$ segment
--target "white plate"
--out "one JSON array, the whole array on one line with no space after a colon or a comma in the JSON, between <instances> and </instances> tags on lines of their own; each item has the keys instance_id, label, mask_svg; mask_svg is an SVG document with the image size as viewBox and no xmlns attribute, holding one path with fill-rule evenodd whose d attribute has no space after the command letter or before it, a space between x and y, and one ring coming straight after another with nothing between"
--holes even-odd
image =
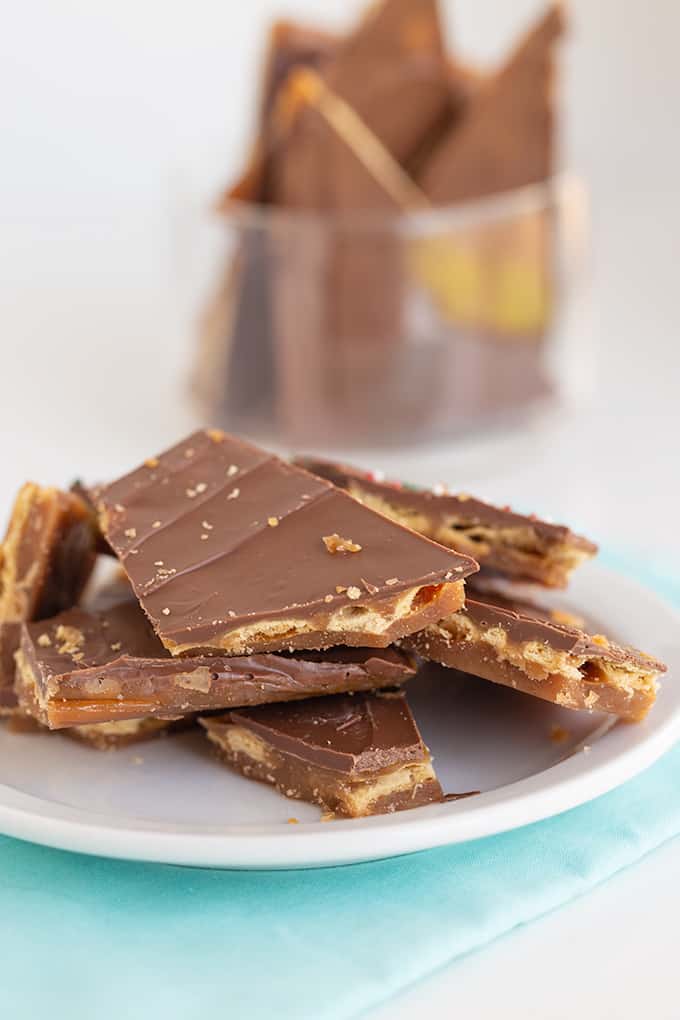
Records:
<instances>
[{"instance_id":1,"label":"white plate","mask_svg":"<svg viewBox=\"0 0 680 1020\"><path fill-rule=\"evenodd\" d=\"M595 564L582 568L562 606L591 615L600 629L660 656L672 667L650 718L638 725L619 724L603 733L603 716L571 712L482 681L435 668L410 683L410 700L446 791L482 790L479 796L375 818L321 823L315 807L283 798L269 788L234 775L212 758L207 741L197 731L102 754L57 734L21 735L0 728L0 830L6 834L64 849L107 856L198 866L245 868L281 868L327 866L382 858L490 835L548 817L599 796L646 768L680 737L680 688L672 679L680 670L680 620L658 597L634 583ZM570 739L558 745L550 736L555 723L567 730ZM301 824L287 823L294 816Z\"/></svg>"}]
</instances>

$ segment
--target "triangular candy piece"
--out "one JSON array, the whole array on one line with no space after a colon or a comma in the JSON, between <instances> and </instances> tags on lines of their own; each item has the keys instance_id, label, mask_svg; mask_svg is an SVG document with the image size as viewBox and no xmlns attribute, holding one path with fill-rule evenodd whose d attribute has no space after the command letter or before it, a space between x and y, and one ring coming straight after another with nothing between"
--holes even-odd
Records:
<instances>
[{"instance_id":1,"label":"triangular candy piece","mask_svg":"<svg viewBox=\"0 0 680 1020\"><path fill-rule=\"evenodd\" d=\"M481 600L468 599L464 609L406 639L404 645L426 658L484 679L507 686L566 708L606 712L631 721L640 721L654 704L658 688L658 676L668 668L653 657L634 648L615 644L600 634L591 635L585 632L581 620L559 610L547 611L533 604L486 593Z\"/></svg>"},{"instance_id":2,"label":"triangular candy piece","mask_svg":"<svg viewBox=\"0 0 680 1020\"><path fill-rule=\"evenodd\" d=\"M448 547L474 557L482 568L508 579L535 582L554 588L566 587L571 573L578 565L596 554L598 547L566 526L542 520L535 515L524 515L513 512L509 507L498 507L462 492L454 493L443 487L430 490L386 479L344 464L313 458L297 458L296 463L313 473L330 481L373 509Z\"/></svg>"},{"instance_id":3,"label":"triangular candy piece","mask_svg":"<svg viewBox=\"0 0 680 1020\"><path fill-rule=\"evenodd\" d=\"M475 561L438 545L368 509L331 484L245 442L216 430L198 431L183 442L97 493L101 528L125 568L136 594L164 645L175 655L201 649L233 655L284 649L329 647L337 645L380 647L458 609L464 600L463 578L477 569Z\"/></svg>"},{"instance_id":4,"label":"triangular candy piece","mask_svg":"<svg viewBox=\"0 0 680 1020\"><path fill-rule=\"evenodd\" d=\"M436 204L447 204L476 198L547 180L553 172L553 98L552 93L555 44L563 32L564 22L561 6L553 4L525 38L502 69L483 83L473 95L463 115L435 148L420 175L419 184L429 199Z\"/></svg>"},{"instance_id":5,"label":"triangular candy piece","mask_svg":"<svg viewBox=\"0 0 680 1020\"><path fill-rule=\"evenodd\" d=\"M171 656L155 634L136 600L129 600L96 613L77 608L68 610L47 621L24 625L18 660L17 687L23 709L51 729L152 717L174 719L195 713L398 685L413 676L415 670L405 655L393 649L379 650L339 648L322 653L309 651L294 656L269 653L250 656Z\"/></svg>"},{"instance_id":6,"label":"triangular candy piece","mask_svg":"<svg viewBox=\"0 0 680 1020\"><path fill-rule=\"evenodd\" d=\"M95 532L90 509L77 494L28 482L18 491L3 543L0 547L0 715L14 711L16 704L14 685L14 655L19 643L21 622L45 618L76 604L95 563Z\"/></svg>"},{"instance_id":7,"label":"triangular candy piece","mask_svg":"<svg viewBox=\"0 0 680 1020\"><path fill-rule=\"evenodd\" d=\"M391 812L443 800L442 791L434 771L429 752L424 744L403 693L340 695L284 705L271 705L201 720L209 737L226 763L250 778L270 783L286 796L316 803L332 816L357 817Z\"/></svg>"}]
</instances>

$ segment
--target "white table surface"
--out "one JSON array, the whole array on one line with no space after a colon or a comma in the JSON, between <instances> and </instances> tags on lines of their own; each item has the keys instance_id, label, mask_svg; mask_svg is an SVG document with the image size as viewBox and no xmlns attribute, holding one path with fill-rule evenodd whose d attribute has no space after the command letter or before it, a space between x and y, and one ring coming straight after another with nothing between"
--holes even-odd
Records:
<instances>
[{"instance_id":1,"label":"white table surface","mask_svg":"<svg viewBox=\"0 0 680 1020\"><path fill-rule=\"evenodd\" d=\"M158 4L143 12L129 2L108 5L110 61L63 53L76 19L90 45L102 44L84 5L70 4L64 23L51 25L50 5L33 0L14 15L27 49L14 41L1 65L20 98L4 132L8 181L0 200L0 328L2 364L0 507L7 507L14 488L28 477L59 483L117 473L184 432L199 420L182 392L198 295L206 283L206 250L198 211L224 176L226 140L200 102L201 87L227 95L234 68L213 41L202 53L197 29L183 38L185 6L165 4L163 33L156 33ZM594 207L593 288L596 316L596 366L592 401L498 453L463 454L449 446L380 455L381 467L416 481L450 480L488 496L567 519L610 546L632 550L670 569L680 564L677 508L680 502L680 294L677 277L680 159L676 125L680 78L677 56L680 10L674 0L577 2L577 26L568 86L569 152L591 186ZM560 1020L568 1017L631 1020L645 1014L660 1020L679 1017L675 964L680 895L680 854L674 842L579 901L458 962L371 1014L374 1020L412 1016ZM203 4L201 39L225 30L223 5ZM175 59L184 47L203 60L198 78L177 79ZM501 0L484 0L479 9L493 26L493 12L505 32L513 21ZM467 35L474 43L496 29L482 26L480 17L468 23ZM127 63L121 99L111 84L122 57ZM150 81L141 71L162 44L166 46ZM47 18L47 29L37 40L31 36L33 16ZM252 4L260 20L279 3Z\"/></svg>"}]
</instances>

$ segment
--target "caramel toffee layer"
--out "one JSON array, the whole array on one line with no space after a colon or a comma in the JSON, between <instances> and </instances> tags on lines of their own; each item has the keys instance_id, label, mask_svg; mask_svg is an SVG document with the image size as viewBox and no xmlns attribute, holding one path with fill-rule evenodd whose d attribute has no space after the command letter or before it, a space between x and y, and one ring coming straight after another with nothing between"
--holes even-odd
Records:
<instances>
[{"instance_id":1,"label":"caramel toffee layer","mask_svg":"<svg viewBox=\"0 0 680 1020\"><path fill-rule=\"evenodd\" d=\"M62 731L64 735L99 750L107 750L163 735L171 730L192 725L195 721L195 716L186 716L178 718L119 718L113 721L107 717L106 721L91 721L69 726ZM10 725L15 732L46 732L48 717L41 702L40 689L32 672L25 667L25 659L23 649L16 652L17 665L15 687L20 708L11 715Z\"/></svg>"},{"instance_id":2,"label":"caramel toffee layer","mask_svg":"<svg viewBox=\"0 0 680 1020\"><path fill-rule=\"evenodd\" d=\"M403 692L385 692L373 694L339 695L283 705L271 705L200 720L224 760L242 774L273 785L286 796L313 802L334 815L355 817L390 812L441 800L442 792L433 769L429 753L422 740Z\"/></svg>"},{"instance_id":3,"label":"caramel toffee layer","mask_svg":"<svg viewBox=\"0 0 680 1020\"><path fill-rule=\"evenodd\" d=\"M68 610L50 621L25 625L17 658L22 707L52 729L128 719L172 718L196 712L303 698L342 691L366 690L403 683L416 672L404 654L394 650L334 649L321 655L309 652L299 656L268 654L228 658L224 656L173 658L161 643L136 603L128 602L101 613L89 613L79 609Z\"/></svg>"},{"instance_id":4,"label":"caramel toffee layer","mask_svg":"<svg viewBox=\"0 0 680 1020\"><path fill-rule=\"evenodd\" d=\"M464 599L463 578L478 569L474 560L446 549L376 514L327 482L260 449L214 430L200 432L98 492L101 528L125 568L135 592L164 645L174 654L208 650L234 655L273 650L347 645L383 647L460 607Z\"/></svg>"},{"instance_id":5,"label":"caramel toffee layer","mask_svg":"<svg viewBox=\"0 0 680 1020\"><path fill-rule=\"evenodd\" d=\"M61 731L63 735L99 750L108 750L157 737L182 726L193 725L194 717L175 721L155 719L137 719L79 725ZM14 712L8 722L8 728L12 733L29 734L40 733L45 734L49 732L33 713L27 714L25 709L19 712ZM30 692L24 696L24 702L30 700Z\"/></svg>"},{"instance_id":6,"label":"caramel toffee layer","mask_svg":"<svg viewBox=\"0 0 680 1020\"><path fill-rule=\"evenodd\" d=\"M95 537L87 507L77 495L27 482L17 494L3 543L0 547L0 716L16 709L14 686L14 655L18 647L21 621L47 618L76 603L94 566L95 556Z\"/></svg>"},{"instance_id":7,"label":"caramel toffee layer","mask_svg":"<svg viewBox=\"0 0 680 1020\"><path fill-rule=\"evenodd\" d=\"M568 615L557 611L551 615L532 605L486 595L484 603L468 599L465 609L405 640L404 646L444 665L508 686L568 708L603 711L633 721L642 720L654 702L658 686L656 677L667 669L661 662L635 649L614 644L602 635L591 636L569 623Z\"/></svg>"},{"instance_id":8,"label":"caramel toffee layer","mask_svg":"<svg viewBox=\"0 0 680 1020\"><path fill-rule=\"evenodd\" d=\"M310 458L297 458L296 463L318 476L328 480L371 508L450 548L471 556L482 565L510 578L535 581L549 587L565 587L574 568L597 552L597 546L563 526L515 513L506 508L499 508L464 494L440 493L382 480L349 466Z\"/></svg>"}]
</instances>

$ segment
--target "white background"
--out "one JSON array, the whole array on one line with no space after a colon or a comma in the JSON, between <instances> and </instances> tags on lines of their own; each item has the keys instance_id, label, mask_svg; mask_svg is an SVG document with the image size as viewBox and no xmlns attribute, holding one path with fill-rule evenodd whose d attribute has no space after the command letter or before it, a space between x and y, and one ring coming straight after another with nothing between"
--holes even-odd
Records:
<instances>
[{"instance_id":1,"label":"white background","mask_svg":"<svg viewBox=\"0 0 680 1020\"><path fill-rule=\"evenodd\" d=\"M0 44L0 303L2 467L0 505L25 478L64 483L77 474L93 480L125 468L187 430L198 420L184 393L198 303L211 275L210 202L241 161L247 139L259 47L270 15L295 12L339 24L360 5L342 0L251 0L248 5L222 0L25 0L6 12ZM678 531L680 416L680 286L678 282L680 148L678 141L680 5L674 0L572 0L573 34L566 54L564 163L585 175L593 205L592 289L595 309L594 362L584 358L582 373L592 377L593 399L576 411L489 456L444 445L417 453L383 453L383 466L413 480L461 483L489 496L568 519L602 541L669 566L680 562ZM675 989L676 935L680 904L680 862L673 844L585 899L455 965L375 1015L393 1019L419 1011L435 1016L526 1018L680 1016ZM495 59L536 8L530 0L460 0L450 8L453 38L472 57Z\"/></svg>"}]
</instances>

